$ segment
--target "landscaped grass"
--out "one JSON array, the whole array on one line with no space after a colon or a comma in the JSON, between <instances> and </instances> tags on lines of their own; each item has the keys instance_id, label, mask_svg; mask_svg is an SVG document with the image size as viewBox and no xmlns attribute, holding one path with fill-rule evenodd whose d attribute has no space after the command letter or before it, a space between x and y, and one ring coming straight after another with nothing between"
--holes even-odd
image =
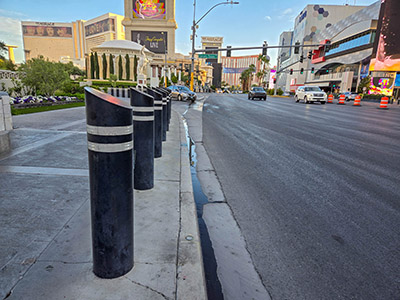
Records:
<instances>
[{"instance_id":1,"label":"landscaped grass","mask_svg":"<svg viewBox=\"0 0 400 300\"><path fill-rule=\"evenodd\" d=\"M73 103L64 104L48 106L34 107L26 108L16 109L12 107L11 108L12 115L18 115L34 113L40 112L47 111L62 109L77 107L85 106L85 102L77 102Z\"/></svg>"}]
</instances>

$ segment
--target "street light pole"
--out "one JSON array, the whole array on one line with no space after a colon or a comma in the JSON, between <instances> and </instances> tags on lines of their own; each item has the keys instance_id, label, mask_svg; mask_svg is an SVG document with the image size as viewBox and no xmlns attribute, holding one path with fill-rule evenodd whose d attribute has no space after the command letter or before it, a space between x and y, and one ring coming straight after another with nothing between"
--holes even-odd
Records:
<instances>
[{"instance_id":1,"label":"street light pole","mask_svg":"<svg viewBox=\"0 0 400 300\"><path fill-rule=\"evenodd\" d=\"M193 17L192 34L192 48L191 67L191 74L190 87L191 91L194 91L194 85L193 87L194 81L194 62L195 56L194 58L195 50L195 44L196 26L195 16L196 6L196 0L194 0L194 5L193 3L194 9Z\"/></svg>"},{"instance_id":2,"label":"street light pole","mask_svg":"<svg viewBox=\"0 0 400 300\"><path fill-rule=\"evenodd\" d=\"M166 36L165 37L164 32L162 32L163 37L164 41L164 46L165 50L164 53L165 51L164 55L165 53L164 62L164 87L166 88L168 87L167 82L167 77L166 73L167 69L167 51Z\"/></svg>"},{"instance_id":3,"label":"street light pole","mask_svg":"<svg viewBox=\"0 0 400 300\"><path fill-rule=\"evenodd\" d=\"M196 23L195 16L196 4L196 0L194 0L193 6L194 6L193 20L192 31L192 47L191 66L191 77L190 88L193 92L194 86L194 64L195 56L194 58L195 52L195 45L196 27L203 18L207 15L216 7L220 5L233 4L239 4L239 2L236 2L232 0L224 2L219 3L210 8Z\"/></svg>"}]
</instances>

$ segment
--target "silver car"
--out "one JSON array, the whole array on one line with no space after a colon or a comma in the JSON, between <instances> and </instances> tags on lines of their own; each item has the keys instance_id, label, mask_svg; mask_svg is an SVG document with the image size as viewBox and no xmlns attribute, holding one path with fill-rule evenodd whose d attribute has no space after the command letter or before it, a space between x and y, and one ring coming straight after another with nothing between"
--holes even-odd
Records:
<instances>
[{"instance_id":1,"label":"silver car","mask_svg":"<svg viewBox=\"0 0 400 300\"><path fill-rule=\"evenodd\" d=\"M171 91L171 98L180 101L185 101L189 100L193 102L196 101L197 97L196 93L192 92L190 89L185 86L177 85L173 85L168 87Z\"/></svg>"}]
</instances>

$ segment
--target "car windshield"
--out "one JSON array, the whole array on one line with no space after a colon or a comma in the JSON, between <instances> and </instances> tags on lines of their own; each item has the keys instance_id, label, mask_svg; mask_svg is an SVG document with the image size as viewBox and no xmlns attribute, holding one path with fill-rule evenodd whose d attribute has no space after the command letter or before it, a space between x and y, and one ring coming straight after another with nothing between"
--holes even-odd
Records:
<instances>
[{"instance_id":1,"label":"car windshield","mask_svg":"<svg viewBox=\"0 0 400 300\"><path fill-rule=\"evenodd\" d=\"M305 91L312 91L321 92L321 89L318 87L307 87L306 86Z\"/></svg>"},{"instance_id":2,"label":"car windshield","mask_svg":"<svg viewBox=\"0 0 400 300\"><path fill-rule=\"evenodd\" d=\"M179 89L179 90L187 92L190 92L190 89L184 86L180 86Z\"/></svg>"},{"instance_id":3,"label":"car windshield","mask_svg":"<svg viewBox=\"0 0 400 300\"><path fill-rule=\"evenodd\" d=\"M264 89L260 87L256 87L252 89L255 91L264 91Z\"/></svg>"}]
</instances>

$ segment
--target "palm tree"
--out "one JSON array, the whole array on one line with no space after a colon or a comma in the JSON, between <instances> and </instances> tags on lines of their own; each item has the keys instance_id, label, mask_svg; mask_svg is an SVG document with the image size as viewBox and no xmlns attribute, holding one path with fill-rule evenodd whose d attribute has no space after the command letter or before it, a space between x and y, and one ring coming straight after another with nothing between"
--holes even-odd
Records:
<instances>
[{"instance_id":1,"label":"palm tree","mask_svg":"<svg viewBox=\"0 0 400 300\"><path fill-rule=\"evenodd\" d=\"M254 64L250 64L248 69L249 75L249 82L248 89L249 91L251 87L251 83L253 78L253 73L257 72L256 71L256 66Z\"/></svg>"},{"instance_id":2,"label":"palm tree","mask_svg":"<svg viewBox=\"0 0 400 300\"><path fill-rule=\"evenodd\" d=\"M262 68L256 75L259 80L259 84L262 85L261 80L267 73L267 68L269 68L269 59L265 56L261 54L258 57L258 61L262 64Z\"/></svg>"}]
</instances>

